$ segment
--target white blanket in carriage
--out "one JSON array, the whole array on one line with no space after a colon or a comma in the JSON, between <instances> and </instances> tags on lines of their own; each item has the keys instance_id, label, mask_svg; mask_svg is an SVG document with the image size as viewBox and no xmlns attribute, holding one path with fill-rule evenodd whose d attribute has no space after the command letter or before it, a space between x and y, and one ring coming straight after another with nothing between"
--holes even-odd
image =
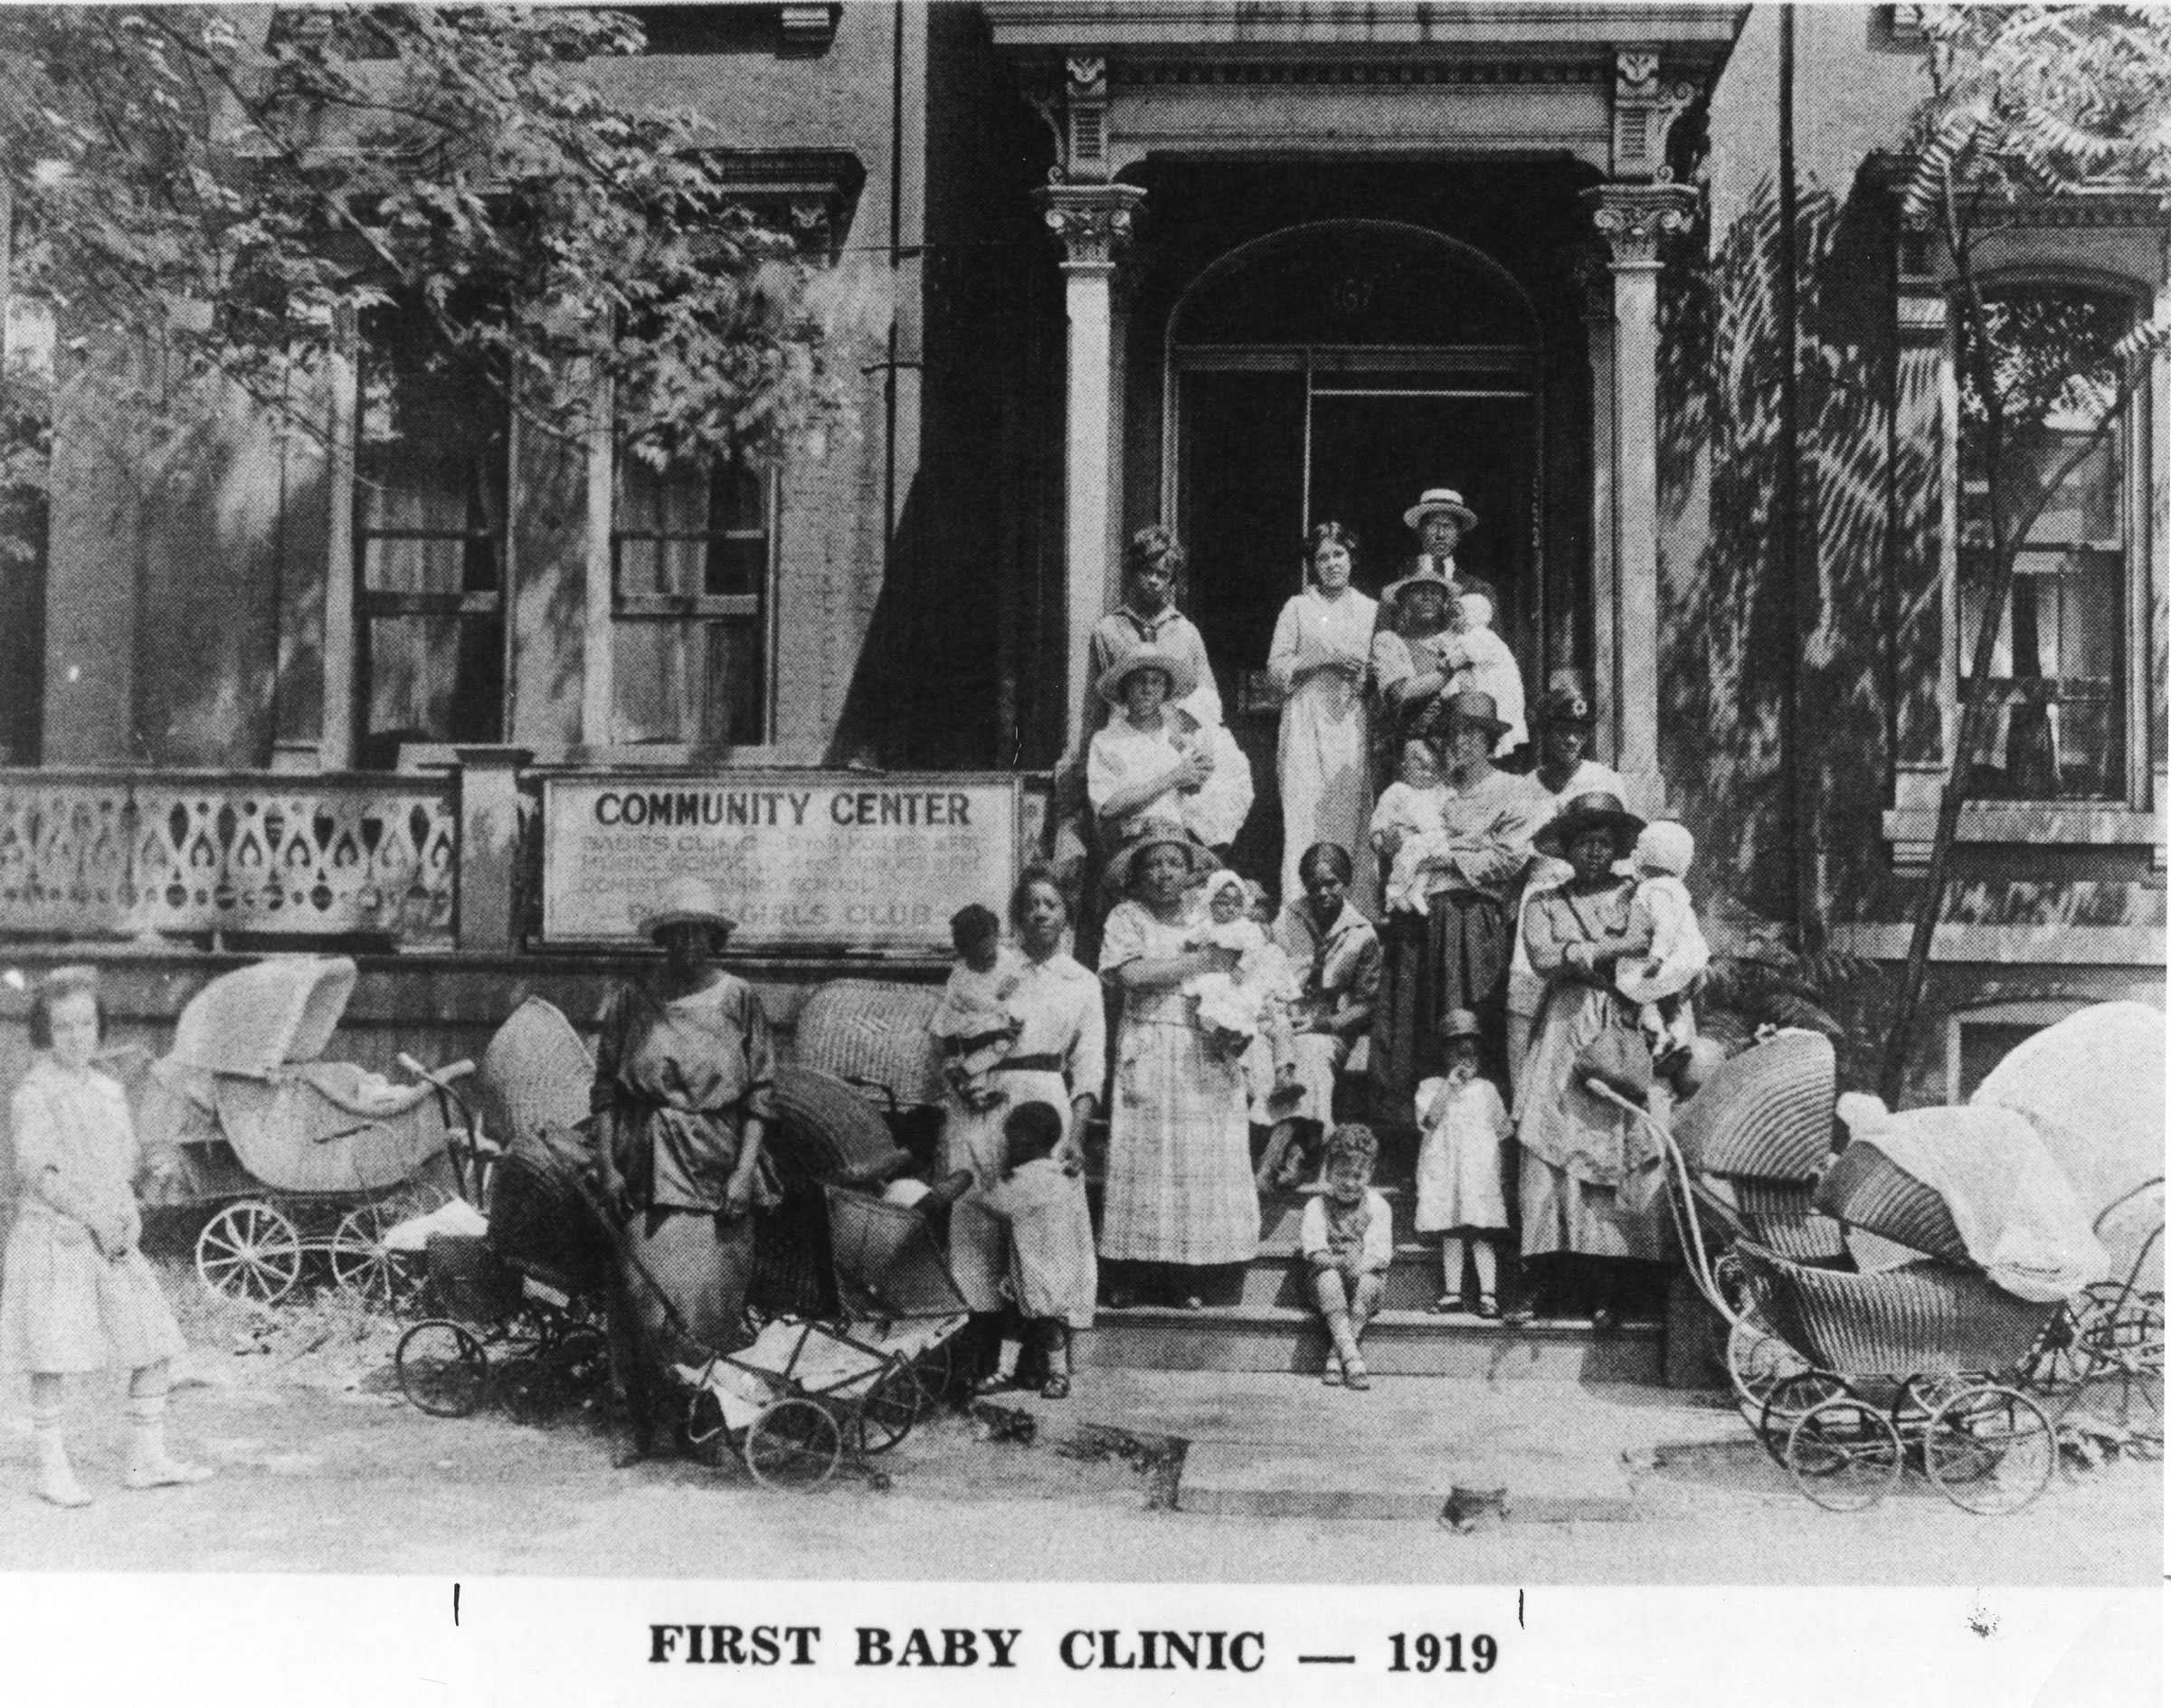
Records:
<instances>
[{"instance_id":1,"label":"white blanket in carriage","mask_svg":"<svg viewBox=\"0 0 2171 1708\"><path fill-rule=\"evenodd\" d=\"M1853 1143L1870 1144L1942 1199L1970 1256L1997 1286L2018 1297L2043 1304L2062 1301L2109 1274L2111 1263L2071 1183L2028 1122L2007 1110L1967 1107L1934 1107L1891 1114L1874 1097L1851 1094L1839 1101Z\"/></svg>"}]
</instances>

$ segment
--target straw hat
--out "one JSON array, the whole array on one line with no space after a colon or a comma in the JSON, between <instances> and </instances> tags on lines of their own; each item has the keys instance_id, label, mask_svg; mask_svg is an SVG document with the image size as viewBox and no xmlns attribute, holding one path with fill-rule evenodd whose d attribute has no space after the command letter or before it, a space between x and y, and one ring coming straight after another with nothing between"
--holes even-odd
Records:
<instances>
[{"instance_id":1,"label":"straw hat","mask_svg":"<svg viewBox=\"0 0 2171 1708\"><path fill-rule=\"evenodd\" d=\"M1407 590L1421 586L1436 586L1446 598L1451 600L1459 594L1460 587L1438 570L1436 560L1426 560L1411 574L1389 584L1383 590L1381 597L1384 603L1393 605Z\"/></svg>"},{"instance_id":2,"label":"straw hat","mask_svg":"<svg viewBox=\"0 0 2171 1708\"><path fill-rule=\"evenodd\" d=\"M1619 798L1609 792L1596 791L1572 797L1533 838L1533 845L1542 852L1566 858L1566 851L1584 830L1599 826L1611 830L1616 840L1616 847L1626 848L1644 829L1644 821L1626 809Z\"/></svg>"},{"instance_id":3,"label":"straw hat","mask_svg":"<svg viewBox=\"0 0 2171 1708\"><path fill-rule=\"evenodd\" d=\"M736 921L722 910L715 888L706 879L687 875L673 880L660 902L637 917L636 925L640 935L654 939L663 929L687 924L701 924L726 933L736 928Z\"/></svg>"},{"instance_id":4,"label":"straw hat","mask_svg":"<svg viewBox=\"0 0 2171 1708\"><path fill-rule=\"evenodd\" d=\"M1153 825L1118 849L1109 859L1106 876L1108 884L1119 893L1129 890L1137 862L1151 849L1164 846L1175 847L1184 851L1193 879L1218 868L1219 863L1211 851L1174 829Z\"/></svg>"},{"instance_id":5,"label":"straw hat","mask_svg":"<svg viewBox=\"0 0 2171 1708\"><path fill-rule=\"evenodd\" d=\"M1447 697L1442 704L1442 710L1450 728L1458 724L1473 725L1486 730L1496 738L1508 731L1511 726L1498 716L1497 703L1493 696L1481 690L1465 689Z\"/></svg>"},{"instance_id":6,"label":"straw hat","mask_svg":"<svg viewBox=\"0 0 2171 1708\"><path fill-rule=\"evenodd\" d=\"M1465 534L1478 525L1478 517L1464 501L1461 494L1452 488L1426 489L1416 504L1404 512L1405 525L1414 530L1419 528L1427 515L1444 512L1453 517Z\"/></svg>"},{"instance_id":7,"label":"straw hat","mask_svg":"<svg viewBox=\"0 0 2171 1708\"><path fill-rule=\"evenodd\" d=\"M1196 673L1187 659L1151 641L1129 650L1104 671L1096 685L1099 695L1112 705L1121 702L1124 683L1141 669L1157 669L1165 674L1171 683L1170 701L1181 701L1197 688Z\"/></svg>"}]
</instances>

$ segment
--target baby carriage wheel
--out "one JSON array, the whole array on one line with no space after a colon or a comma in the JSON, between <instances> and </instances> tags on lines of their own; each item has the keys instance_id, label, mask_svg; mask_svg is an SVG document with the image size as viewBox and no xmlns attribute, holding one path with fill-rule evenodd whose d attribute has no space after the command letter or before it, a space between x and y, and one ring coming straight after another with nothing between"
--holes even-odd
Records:
<instances>
[{"instance_id":1,"label":"baby carriage wheel","mask_svg":"<svg viewBox=\"0 0 2171 1708\"><path fill-rule=\"evenodd\" d=\"M1730 1324L1725 1350L1727 1370L1736 1395L1738 1408L1752 1428L1759 1428L1766 1403L1783 1382L1808 1372L1807 1362L1751 1316L1744 1315Z\"/></svg>"},{"instance_id":2,"label":"baby carriage wheel","mask_svg":"<svg viewBox=\"0 0 2171 1708\"><path fill-rule=\"evenodd\" d=\"M1951 1502L1966 1510L1985 1515L2015 1512L2032 1502L2048 1483L2057 1463L2058 1448L2048 1418L2033 1400L2013 1390L1995 1385L1972 1386L1947 1400L1930 1417L1923 1439L1924 1466L1930 1479Z\"/></svg>"},{"instance_id":3,"label":"baby carriage wheel","mask_svg":"<svg viewBox=\"0 0 2171 1708\"><path fill-rule=\"evenodd\" d=\"M876 1455L896 1447L905 1438L917 1420L926 1401L912 1363L895 1356L871 1385L855 1413L856 1445L862 1455Z\"/></svg>"},{"instance_id":4,"label":"baby carriage wheel","mask_svg":"<svg viewBox=\"0 0 2171 1708\"><path fill-rule=\"evenodd\" d=\"M1859 1511L1875 1504L1897 1482L1901 1467L1901 1444L1886 1415L1850 1394L1825 1400L1798 1419L1787 1438L1783 1460L1797 1485L1815 1504L1834 1512Z\"/></svg>"},{"instance_id":5,"label":"baby carriage wheel","mask_svg":"<svg viewBox=\"0 0 2171 1708\"><path fill-rule=\"evenodd\" d=\"M1804 1417L1826 1401L1848 1396L1847 1384L1836 1376L1805 1364L1798 1371L1779 1377L1768 1390L1753 1426L1760 1440L1775 1460L1786 1465L1787 1442L1793 1429Z\"/></svg>"},{"instance_id":6,"label":"baby carriage wheel","mask_svg":"<svg viewBox=\"0 0 2171 1708\"><path fill-rule=\"evenodd\" d=\"M806 1490L819 1486L834 1473L843 1455L842 1433L828 1410L812 1400L790 1397L764 1407L747 1429L742 1456L755 1482L774 1489Z\"/></svg>"},{"instance_id":7,"label":"baby carriage wheel","mask_svg":"<svg viewBox=\"0 0 2171 1708\"><path fill-rule=\"evenodd\" d=\"M379 1201L360 1206L343 1216L330 1238L329 1257L332 1276L338 1289L378 1309L394 1310L415 1291L419 1280L410 1259L385 1245L384 1235L410 1213L404 1202Z\"/></svg>"},{"instance_id":8,"label":"baby carriage wheel","mask_svg":"<svg viewBox=\"0 0 2171 1708\"><path fill-rule=\"evenodd\" d=\"M480 1341L464 1326L446 1319L431 1319L414 1324L403 1333L394 1352L395 1372L402 1393L420 1410L435 1417L458 1418L471 1415L480 1401L488 1379L488 1358Z\"/></svg>"},{"instance_id":9,"label":"baby carriage wheel","mask_svg":"<svg viewBox=\"0 0 2171 1708\"><path fill-rule=\"evenodd\" d=\"M281 1211L261 1200L243 1200L223 1208L199 1233L194 1257L199 1276L210 1290L235 1301L270 1305L291 1290L301 1270L301 1242L293 1223Z\"/></svg>"}]
</instances>

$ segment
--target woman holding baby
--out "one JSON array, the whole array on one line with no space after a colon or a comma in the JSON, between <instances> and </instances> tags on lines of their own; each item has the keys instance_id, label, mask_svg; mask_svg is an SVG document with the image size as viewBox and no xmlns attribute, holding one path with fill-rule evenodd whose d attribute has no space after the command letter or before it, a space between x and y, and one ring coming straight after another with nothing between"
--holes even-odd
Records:
<instances>
[{"instance_id":1,"label":"woman holding baby","mask_svg":"<svg viewBox=\"0 0 2171 1708\"><path fill-rule=\"evenodd\" d=\"M1544 814L1543 799L1527 779L1494 769L1491 754L1507 727L1488 694L1465 689L1440 702L1444 779L1433 784L1417 762L1432 751L1416 739L1405 767L1414 783L1393 797L1408 821L1389 815L1375 825L1373 846L1398 898L1382 923L1383 969L1370 1066L1374 1085L1399 1107L1413 1098L1419 1080L1438 1071L1437 1036L1441 1019L1452 1010L1470 1010L1480 1020L1486 1066L1497 1073L1504 1052L1506 980L1514 924L1512 905Z\"/></svg>"}]
</instances>

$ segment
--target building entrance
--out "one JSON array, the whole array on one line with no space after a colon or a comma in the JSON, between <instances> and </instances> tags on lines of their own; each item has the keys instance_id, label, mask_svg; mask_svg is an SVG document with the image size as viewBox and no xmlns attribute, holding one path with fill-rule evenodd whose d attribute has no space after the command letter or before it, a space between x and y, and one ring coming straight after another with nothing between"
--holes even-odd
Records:
<instances>
[{"instance_id":1,"label":"building entrance","mask_svg":"<svg viewBox=\"0 0 2171 1708\"><path fill-rule=\"evenodd\" d=\"M1236 853L1247 874L1276 870L1282 831L1275 781L1279 709L1264 668L1281 605L1304 586L1304 537L1310 526L1331 518L1354 528L1360 543L1355 584L1372 595L1405 571L1417 545L1401 515L1425 487L1457 488L1482 520L1457 555L1462 567L1499 589L1498 626L1531 674L1538 665L1542 579L1533 562L1539 403L1535 329L1513 284L1479 254L1428 231L1376 222L1338 222L1275 234L1217 262L1178 305L1170 327L1170 506L1191 555L1188 603L1208 642L1234 733L1251 761L1259 798Z\"/></svg>"}]
</instances>

